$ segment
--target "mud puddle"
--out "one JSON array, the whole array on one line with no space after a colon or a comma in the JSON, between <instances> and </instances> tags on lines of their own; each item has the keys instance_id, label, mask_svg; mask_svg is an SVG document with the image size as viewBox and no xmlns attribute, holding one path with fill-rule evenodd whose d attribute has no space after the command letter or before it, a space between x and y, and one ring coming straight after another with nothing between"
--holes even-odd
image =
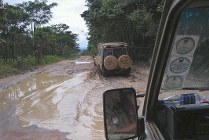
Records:
<instances>
[{"instance_id":1,"label":"mud puddle","mask_svg":"<svg viewBox=\"0 0 209 140\"><path fill-rule=\"evenodd\" d=\"M0 89L0 140L21 140L25 139L36 140L37 138L41 140L83 140L81 139L90 140L100 140L105 139L104 136L102 96L106 90L116 88L133 87L139 93L144 93L148 76L148 72L147 68L139 68L134 66L131 74L127 77L120 76L114 77L102 77L94 66L92 57L81 57L74 61L70 61L66 60L47 66L40 70L41 73L36 74L19 81L20 82L15 81L16 84L12 86L8 86L8 81L1 80L0 83L4 87L9 87L4 89Z\"/></svg>"},{"instance_id":2,"label":"mud puddle","mask_svg":"<svg viewBox=\"0 0 209 140\"><path fill-rule=\"evenodd\" d=\"M77 62L74 63L77 64L89 64L93 62L81 62L77 61Z\"/></svg>"},{"instance_id":3,"label":"mud puddle","mask_svg":"<svg viewBox=\"0 0 209 140\"><path fill-rule=\"evenodd\" d=\"M28 138L33 136L32 132L40 129L41 131L45 129L50 131L45 135L50 137L49 133L56 135L56 133L67 132L59 136L65 136L69 139L81 139L85 137L85 139L103 139L102 105L102 101L101 96L93 95L95 96L89 95L90 92L96 85L93 83L85 81L88 72L84 72L75 75L71 77L67 75L49 76L48 73L42 73L35 75L12 86L0 92L0 111L3 111L0 115L1 128L3 131L2 135L10 134L5 139L17 138L23 139L22 133L27 133ZM29 132L24 128L31 126L34 130ZM18 131L13 133L13 130ZM92 104L93 101L97 101L95 102ZM57 132L54 130L58 130Z\"/></svg>"}]
</instances>

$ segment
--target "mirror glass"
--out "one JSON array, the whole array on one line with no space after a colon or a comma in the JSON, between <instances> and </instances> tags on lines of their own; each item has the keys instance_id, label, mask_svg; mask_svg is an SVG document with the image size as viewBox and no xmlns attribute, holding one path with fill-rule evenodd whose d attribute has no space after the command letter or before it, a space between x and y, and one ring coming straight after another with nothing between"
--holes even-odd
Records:
<instances>
[{"instance_id":1,"label":"mirror glass","mask_svg":"<svg viewBox=\"0 0 209 140\"><path fill-rule=\"evenodd\" d=\"M105 133L106 139L124 139L137 137L137 115L136 98L136 94L134 89L132 88L127 88L125 89L119 89L109 90L104 93L104 115L105 129Z\"/></svg>"}]
</instances>

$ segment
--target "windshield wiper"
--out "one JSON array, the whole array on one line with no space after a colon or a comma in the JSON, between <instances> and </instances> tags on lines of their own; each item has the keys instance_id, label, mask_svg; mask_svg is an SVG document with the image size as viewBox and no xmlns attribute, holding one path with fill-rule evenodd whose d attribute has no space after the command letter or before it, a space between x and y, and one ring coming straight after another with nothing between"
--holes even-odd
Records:
<instances>
[{"instance_id":1,"label":"windshield wiper","mask_svg":"<svg viewBox=\"0 0 209 140\"><path fill-rule=\"evenodd\" d=\"M185 87L181 89L184 90L194 90L205 91L209 90L209 87Z\"/></svg>"}]
</instances>

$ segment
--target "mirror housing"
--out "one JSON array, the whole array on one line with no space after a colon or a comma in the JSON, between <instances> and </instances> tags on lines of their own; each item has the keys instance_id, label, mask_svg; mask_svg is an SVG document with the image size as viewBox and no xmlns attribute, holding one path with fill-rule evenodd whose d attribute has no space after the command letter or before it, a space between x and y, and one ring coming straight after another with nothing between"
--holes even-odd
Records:
<instances>
[{"instance_id":1,"label":"mirror housing","mask_svg":"<svg viewBox=\"0 0 209 140\"><path fill-rule=\"evenodd\" d=\"M132 88L123 88L121 89L117 89L107 90L103 95L104 124L105 128L105 135L106 139L118 139L116 140L123 139L127 139L134 138L138 137L139 133L138 128L138 117L137 110L136 93L134 89Z\"/></svg>"}]
</instances>

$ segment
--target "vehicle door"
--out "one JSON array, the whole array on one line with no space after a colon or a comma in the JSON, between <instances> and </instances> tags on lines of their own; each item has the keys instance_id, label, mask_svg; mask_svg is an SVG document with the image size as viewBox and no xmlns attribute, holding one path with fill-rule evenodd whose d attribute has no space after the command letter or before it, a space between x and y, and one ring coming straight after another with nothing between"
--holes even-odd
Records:
<instances>
[{"instance_id":1,"label":"vehicle door","mask_svg":"<svg viewBox=\"0 0 209 140\"><path fill-rule=\"evenodd\" d=\"M209 95L209 34L209 0L166 0L164 6L163 12L154 49L147 88L145 95L142 114L139 114L138 122L137 126L138 134L132 132L131 138L138 136L141 139L171 140L176 139L181 140L185 139L192 140L198 139L199 140L206 140L209 136L209 107L208 103ZM128 139L127 132L125 136L119 136L124 133L120 131L120 135L115 137L118 139ZM173 100L169 100L170 98L175 96L180 98ZM134 95L131 89L129 92L126 88L125 91L127 95L130 91ZM124 92L124 89L115 90L118 92ZM143 95L136 95L136 97L143 97ZM108 131L105 136L108 140ZM173 101L169 104L165 101Z\"/></svg>"},{"instance_id":2,"label":"vehicle door","mask_svg":"<svg viewBox=\"0 0 209 140\"><path fill-rule=\"evenodd\" d=\"M207 51L209 46L208 41L209 35L208 31L209 19L209 1L205 0L167 0L164 5L164 9L156 41L148 83L146 94L144 102L143 115L145 118L145 124L147 131L153 139L208 139L209 135L209 121L206 119L209 113L208 103L205 104L209 94L208 81L209 76L208 73L209 67L207 66L209 56ZM175 102L172 104L166 104L166 100L175 97ZM168 113L168 115L164 114ZM166 107L171 106L173 107Z\"/></svg>"}]
</instances>

